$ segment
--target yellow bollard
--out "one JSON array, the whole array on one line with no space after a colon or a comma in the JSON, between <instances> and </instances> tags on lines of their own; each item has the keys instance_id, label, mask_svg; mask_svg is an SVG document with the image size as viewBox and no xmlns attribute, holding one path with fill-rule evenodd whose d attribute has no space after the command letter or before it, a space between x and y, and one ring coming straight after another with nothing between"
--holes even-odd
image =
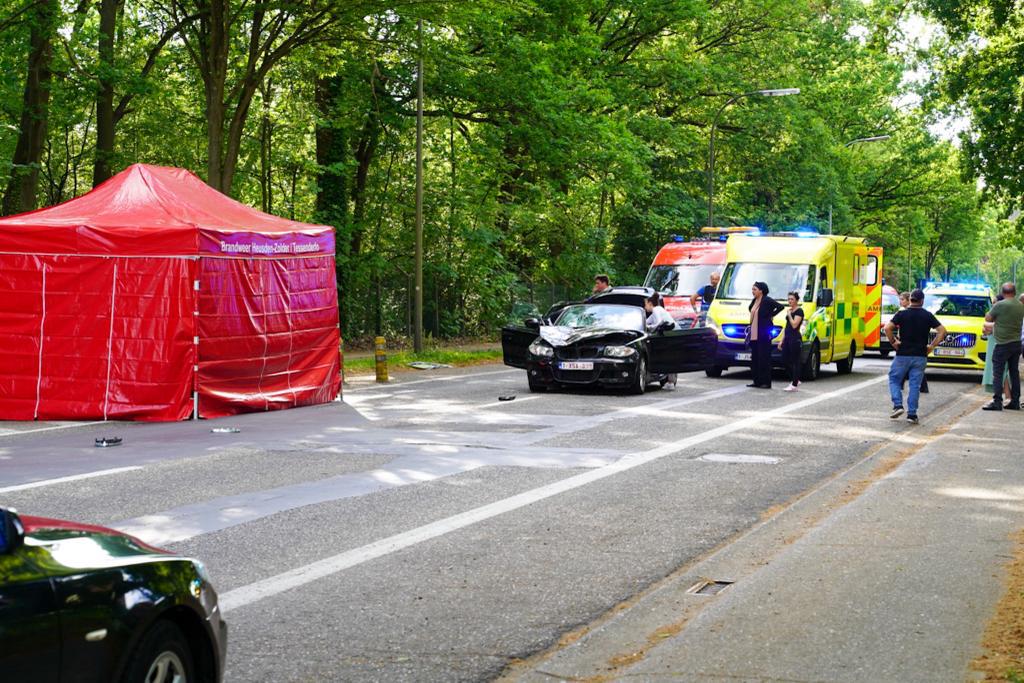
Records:
<instances>
[{"instance_id":1,"label":"yellow bollard","mask_svg":"<svg viewBox=\"0 0 1024 683\"><path fill-rule=\"evenodd\" d=\"M375 355L376 381L380 383L384 383L388 382L388 377L387 360L384 337L379 336L375 338Z\"/></svg>"}]
</instances>

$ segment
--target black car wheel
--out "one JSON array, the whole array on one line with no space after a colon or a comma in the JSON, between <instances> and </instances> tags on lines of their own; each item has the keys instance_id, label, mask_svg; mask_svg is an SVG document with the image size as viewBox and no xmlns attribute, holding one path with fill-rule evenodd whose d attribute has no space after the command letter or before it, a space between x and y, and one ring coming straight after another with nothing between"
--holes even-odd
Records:
<instances>
[{"instance_id":1,"label":"black car wheel","mask_svg":"<svg viewBox=\"0 0 1024 683\"><path fill-rule=\"evenodd\" d=\"M716 365L709 368L705 369L706 376L710 378L720 378L724 372L725 368L721 366Z\"/></svg>"},{"instance_id":2,"label":"black car wheel","mask_svg":"<svg viewBox=\"0 0 1024 683\"><path fill-rule=\"evenodd\" d=\"M193 659L186 640L180 629L169 621L163 620L157 622L143 637L132 654L127 666L123 683L192 683L195 679Z\"/></svg>"},{"instance_id":3,"label":"black car wheel","mask_svg":"<svg viewBox=\"0 0 1024 683\"><path fill-rule=\"evenodd\" d=\"M534 379L528 375L528 379L529 391L533 393L543 392L547 391L547 386L543 383L539 381Z\"/></svg>"},{"instance_id":4,"label":"black car wheel","mask_svg":"<svg viewBox=\"0 0 1024 683\"><path fill-rule=\"evenodd\" d=\"M632 386L629 388L631 393L640 395L646 391L648 383L648 377L645 357L641 354L636 366Z\"/></svg>"},{"instance_id":5,"label":"black car wheel","mask_svg":"<svg viewBox=\"0 0 1024 683\"><path fill-rule=\"evenodd\" d=\"M891 351L887 349L885 350L880 350L880 354L881 358L885 359L889 357L891 352Z\"/></svg>"},{"instance_id":6,"label":"black car wheel","mask_svg":"<svg viewBox=\"0 0 1024 683\"><path fill-rule=\"evenodd\" d=\"M814 381L819 377L821 361L820 348L817 342L815 342L806 360L802 369L801 378L804 381Z\"/></svg>"}]
</instances>

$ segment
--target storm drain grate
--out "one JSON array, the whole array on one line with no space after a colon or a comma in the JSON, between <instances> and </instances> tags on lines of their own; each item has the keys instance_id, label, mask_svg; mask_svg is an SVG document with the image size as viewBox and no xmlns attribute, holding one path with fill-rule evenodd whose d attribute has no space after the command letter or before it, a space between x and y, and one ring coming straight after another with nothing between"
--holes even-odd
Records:
<instances>
[{"instance_id":1,"label":"storm drain grate","mask_svg":"<svg viewBox=\"0 0 1024 683\"><path fill-rule=\"evenodd\" d=\"M724 590L734 582L728 581L716 581L702 580L690 588L687 592L696 595L716 595Z\"/></svg>"}]
</instances>

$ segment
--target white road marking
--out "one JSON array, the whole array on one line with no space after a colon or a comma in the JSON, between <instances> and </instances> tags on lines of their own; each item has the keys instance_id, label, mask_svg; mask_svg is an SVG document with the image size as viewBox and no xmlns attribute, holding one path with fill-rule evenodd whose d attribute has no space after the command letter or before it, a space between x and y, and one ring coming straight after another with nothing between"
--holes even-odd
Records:
<instances>
[{"instance_id":1,"label":"white road marking","mask_svg":"<svg viewBox=\"0 0 1024 683\"><path fill-rule=\"evenodd\" d=\"M632 469L702 443L740 431L825 401L858 391L886 380L883 375L830 392L748 417L647 451L628 455L611 464L422 526L229 591L221 595L220 605L223 612L239 608L417 544L501 515Z\"/></svg>"},{"instance_id":2,"label":"white road marking","mask_svg":"<svg viewBox=\"0 0 1024 683\"><path fill-rule=\"evenodd\" d=\"M66 429L103 424L106 421L92 421L90 422L78 422L42 428L38 428L25 430L4 430L0 433L0 437L13 436Z\"/></svg>"},{"instance_id":3,"label":"white road marking","mask_svg":"<svg viewBox=\"0 0 1024 683\"><path fill-rule=\"evenodd\" d=\"M51 479L0 488L0 493L6 493L37 488L70 482L122 473L132 471L141 470L142 466L130 466L103 470Z\"/></svg>"},{"instance_id":4,"label":"white road marking","mask_svg":"<svg viewBox=\"0 0 1024 683\"><path fill-rule=\"evenodd\" d=\"M778 464L782 459L778 457L749 454L708 453L695 459L702 461L724 463L747 464Z\"/></svg>"}]
</instances>

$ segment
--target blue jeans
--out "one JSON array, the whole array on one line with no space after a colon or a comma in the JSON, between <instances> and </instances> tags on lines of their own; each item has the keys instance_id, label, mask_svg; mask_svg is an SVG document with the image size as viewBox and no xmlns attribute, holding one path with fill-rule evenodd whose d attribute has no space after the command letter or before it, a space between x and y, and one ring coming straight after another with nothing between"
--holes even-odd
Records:
<instances>
[{"instance_id":1,"label":"blue jeans","mask_svg":"<svg viewBox=\"0 0 1024 683\"><path fill-rule=\"evenodd\" d=\"M908 398L907 408L910 415L917 415L921 382L923 378L928 358L921 356L896 356L892 361L889 373L889 386L893 407L902 407L902 385L909 375Z\"/></svg>"}]
</instances>

